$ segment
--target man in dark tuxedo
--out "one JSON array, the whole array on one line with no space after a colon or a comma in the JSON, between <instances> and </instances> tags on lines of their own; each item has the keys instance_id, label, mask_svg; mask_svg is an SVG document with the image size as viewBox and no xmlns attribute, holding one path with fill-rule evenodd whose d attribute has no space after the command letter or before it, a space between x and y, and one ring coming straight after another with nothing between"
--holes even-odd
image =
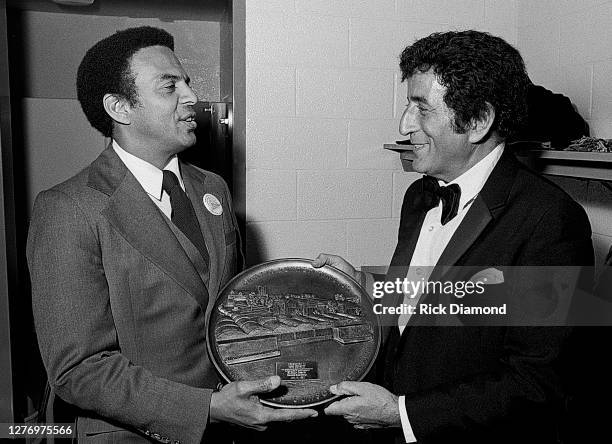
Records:
<instances>
[{"instance_id":1,"label":"man in dark tuxedo","mask_svg":"<svg viewBox=\"0 0 612 444\"><path fill-rule=\"evenodd\" d=\"M505 147L503 142L519 128L526 115L526 92L529 82L520 53L502 39L478 31L434 33L403 49L400 65L404 79L408 82L408 102L400 122L400 132L411 139L414 152L413 170L426 175L407 188L402 207L398 241L386 279L393 282L397 278L443 280L455 272L454 280L471 278L460 274L462 268L487 274L503 283L503 267L541 267L593 265L590 224L583 209L557 186L522 166ZM559 442L560 419L567 393L560 379L560 358L570 331L564 327L541 327L535 322L520 326L489 325L481 318L472 326L425 326L419 313L411 316L403 314L390 326L378 362L380 369L378 383L344 382L330 388L334 393L346 396L325 409L328 415L341 415L358 428L382 428L391 441L428 443ZM542 286L536 273L524 275L519 285L527 308L536 310L550 302L552 287ZM322 254L314 262L314 266L333 265L366 284L372 278L337 256ZM430 295L401 295L414 303L428 302Z\"/></svg>"},{"instance_id":2,"label":"man in dark tuxedo","mask_svg":"<svg viewBox=\"0 0 612 444\"><path fill-rule=\"evenodd\" d=\"M172 35L157 28L143 27L120 31L91 47L80 64L77 77L77 93L84 112L91 125L113 141L84 171L37 196L28 237L28 256L32 285L33 311L38 339L54 402L55 395L68 405L74 418L79 442L151 442L175 443L228 442L232 435L214 433L214 423L230 423L261 430L270 422L299 419L317 415L313 410L276 410L260 405L257 394L275 389L280 383L279 377L231 383L220 389L218 376L206 350L206 317L223 285L236 273L239 247L238 230L227 185L219 176L179 161L177 154L195 143L195 96L188 76L175 55ZM67 418L54 410L54 421Z\"/></svg>"}]
</instances>

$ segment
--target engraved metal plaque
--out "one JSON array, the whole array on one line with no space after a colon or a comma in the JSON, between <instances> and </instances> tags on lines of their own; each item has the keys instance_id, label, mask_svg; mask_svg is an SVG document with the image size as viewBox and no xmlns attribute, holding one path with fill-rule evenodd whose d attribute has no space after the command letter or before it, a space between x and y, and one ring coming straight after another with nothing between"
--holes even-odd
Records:
<instances>
[{"instance_id":1,"label":"engraved metal plaque","mask_svg":"<svg viewBox=\"0 0 612 444\"><path fill-rule=\"evenodd\" d=\"M310 407L322 404L336 397L327 388L343 380L361 380L371 368L379 348L381 339L380 326L372 308L370 298L360 285L347 275L332 267L312 268L311 261L304 259L284 259L262 263L239 274L222 289L209 315L207 340L210 355L219 372L228 381L261 379L273 375L281 376L281 387L270 394L261 396L261 403L277 407Z\"/></svg>"}]
</instances>

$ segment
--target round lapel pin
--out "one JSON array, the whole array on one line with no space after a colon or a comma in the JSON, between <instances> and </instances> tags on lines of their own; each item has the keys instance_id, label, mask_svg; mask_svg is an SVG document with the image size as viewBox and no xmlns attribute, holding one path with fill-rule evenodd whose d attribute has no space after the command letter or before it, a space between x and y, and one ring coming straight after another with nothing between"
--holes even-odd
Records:
<instances>
[{"instance_id":1,"label":"round lapel pin","mask_svg":"<svg viewBox=\"0 0 612 444\"><path fill-rule=\"evenodd\" d=\"M203 196L203 202L206 208L211 214L219 216L223 213L223 208L218 198L211 194L208 193Z\"/></svg>"}]
</instances>

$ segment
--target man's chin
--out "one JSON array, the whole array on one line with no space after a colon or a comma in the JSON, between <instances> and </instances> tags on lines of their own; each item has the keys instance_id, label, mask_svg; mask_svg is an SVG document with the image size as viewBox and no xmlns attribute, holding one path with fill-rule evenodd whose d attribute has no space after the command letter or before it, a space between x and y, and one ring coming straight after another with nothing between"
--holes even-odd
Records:
<instances>
[{"instance_id":1,"label":"man's chin","mask_svg":"<svg viewBox=\"0 0 612 444\"><path fill-rule=\"evenodd\" d=\"M412 167L413 171L422 174L427 174L427 168L425 164L421 159L415 158L412 162Z\"/></svg>"},{"instance_id":2,"label":"man's chin","mask_svg":"<svg viewBox=\"0 0 612 444\"><path fill-rule=\"evenodd\" d=\"M194 133L191 133L190 137L189 135L184 138L182 142L184 149L187 149L195 145L197 141L197 139Z\"/></svg>"}]
</instances>

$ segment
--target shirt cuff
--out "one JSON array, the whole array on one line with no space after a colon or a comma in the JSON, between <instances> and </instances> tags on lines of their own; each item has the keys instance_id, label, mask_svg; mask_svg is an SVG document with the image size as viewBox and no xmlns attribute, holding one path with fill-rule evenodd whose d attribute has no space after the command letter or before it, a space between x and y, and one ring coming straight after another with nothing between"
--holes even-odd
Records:
<instances>
[{"instance_id":1,"label":"shirt cuff","mask_svg":"<svg viewBox=\"0 0 612 444\"><path fill-rule=\"evenodd\" d=\"M398 399L400 416L402 429L403 430L404 438L406 443L412 443L417 441L408 418L408 416L405 404L405 396L399 396Z\"/></svg>"}]
</instances>

